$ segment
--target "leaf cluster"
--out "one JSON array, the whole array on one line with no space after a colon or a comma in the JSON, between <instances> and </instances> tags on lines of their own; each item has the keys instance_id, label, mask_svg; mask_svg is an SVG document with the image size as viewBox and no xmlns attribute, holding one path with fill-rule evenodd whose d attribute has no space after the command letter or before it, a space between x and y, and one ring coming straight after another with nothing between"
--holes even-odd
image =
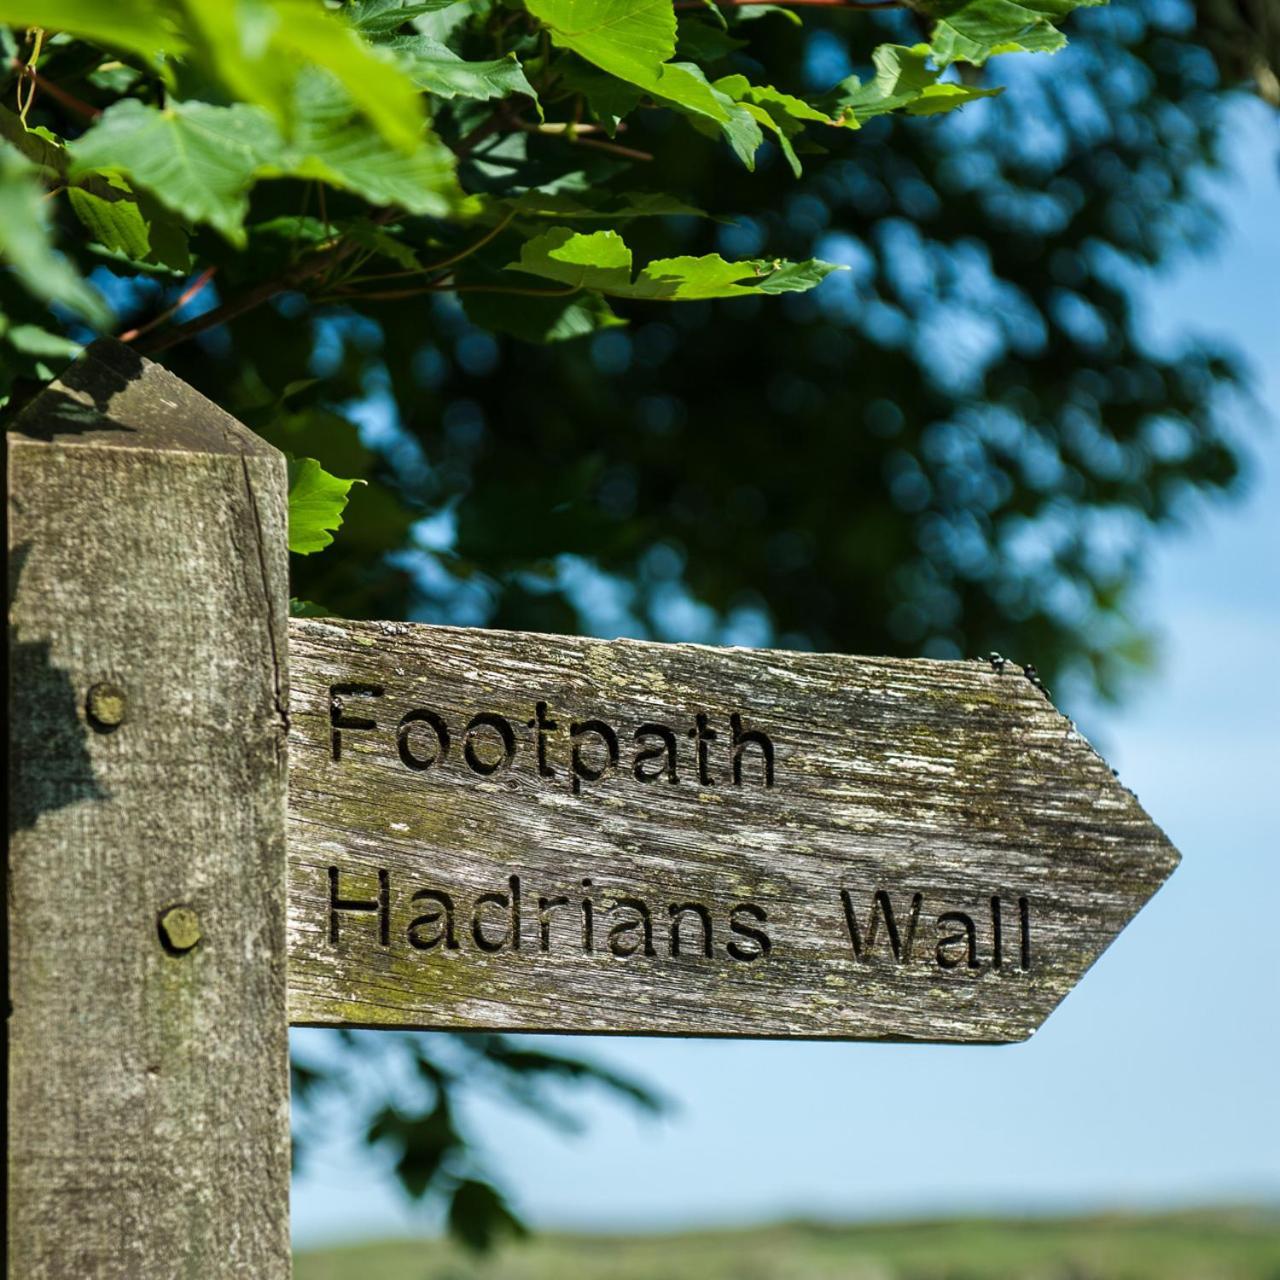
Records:
<instances>
[{"instance_id":1,"label":"leaf cluster","mask_svg":"<svg viewBox=\"0 0 1280 1280\"><path fill-rule=\"evenodd\" d=\"M847 77L820 94L760 81L749 46L769 36L761 15L777 9L745 0L703 5L681 0L350 0L337 6L316 0L138 0L0 0L0 23L13 106L0 116L0 250L29 299L102 332L115 328L109 304L72 266L96 257L118 276L147 275L159 281L167 306L120 336L158 351L292 289L339 306L456 293L479 323L545 342L617 325L610 299L685 300L810 290L835 268L816 259L656 260L634 271L620 228L636 219L700 213L675 193L635 173L654 153L618 140L628 132L660 137L667 149L725 145L749 171L765 146L776 147L795 174L834 137L885 113L941 114L998 91L946 73L954 63L979 66L995 53L1058 48L1061 20L1084 0L948 0L916 9L924 41L869 49L874 75ZM41 376L41 359L67 349L56 325L41 339L29 305L7 324L8 376ZM208 308L184 322L176 280L195 272Z\"/></svg>"}]
</instances>

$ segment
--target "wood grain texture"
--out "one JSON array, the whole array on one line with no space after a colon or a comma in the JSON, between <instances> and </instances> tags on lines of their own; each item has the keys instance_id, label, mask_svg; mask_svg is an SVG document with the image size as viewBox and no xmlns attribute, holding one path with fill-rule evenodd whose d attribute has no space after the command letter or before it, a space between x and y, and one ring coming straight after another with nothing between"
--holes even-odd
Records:
<instances>
[{"instance_id":1,"label":"wood grain texture","mask_svg":"<svg viewBox=\"0 0 1280 1280\"><path fill-rule=\"evenodd\" d=\"M294 620L289 859L290 1016L293 1023L505 1030L978 1041L1022 1040L1036 1028L1176 865L1178 856L1131 795L1037 685L1012 663L905 661L593 640L389 623ZM611 768L608 730L618 738L618 764ZM676 743L672 778L665 725Z\"/></svg>"},{"instance_id":2,"label":"wood grain texture","mask_svg":"<svg viewBox=\"0 0 1280 1280\"><path fill-rule=\"evenodd\" d=\"M112 344L98 344L26 408L7 434L10 601L10 835L7 870L9 971L8 1074L8 1274L15 1277L286 1277L290 1271L288 1227L289 1139L284 923L287 653L286 477L283 457L165 371Z\"/></svg>"}]
</instances>

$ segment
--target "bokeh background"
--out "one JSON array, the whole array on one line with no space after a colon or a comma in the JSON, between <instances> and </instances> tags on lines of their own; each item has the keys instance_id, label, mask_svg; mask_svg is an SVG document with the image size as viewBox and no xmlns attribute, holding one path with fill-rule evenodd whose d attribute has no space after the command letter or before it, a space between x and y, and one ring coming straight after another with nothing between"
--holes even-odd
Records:
<instances>
[{"instance_id":1,"label":"bokeh background","mask_svg":"<svg viewBox=\"0 0 1280 1280\"><path fill-rule=\"evenodd\" d=\"M1277 980L1280 469L1274 419L1280 396L1280 202L1276 108L1236 82L1257 71L1274 5L1122 0L1073 16L1067 53L1007 60L1011 92L940 121L874 121L797 182L775 156L748 176L721 149L660 146L651 181L708 208L746 211L735 223L671 217L635 227L640 256L701 251L835 259L850 267L807 296L625 310L629 326L546 348L494 333L525 322L481 302L389 303L346 314L288 297L165 357L172 367L278 441L373 482L356 492L338 548L299 566L297 592L343 614L669 639L949 657L996 651L1032 663L1184 852L1184 866L1029 1044L1003 1049L636 1040L539 1043L645 1082L670 1104L659 1117L590 1082L485 1088L493 1060L458 1042L296 1032L300 1164L293 1205L298 1247L377 1237L428 1238L442 1226L432 1181L451 1159L483 1171L534 1228L636 1232L774 1223L1233 1207L1231 1216L1165 1221L1164 1252L1085 1263L1053 1245L1056 1270L986 1270L1001 1248L983 1235L968 1261L865 1274L1280 1276ZM801 28L768 11L748 53L769 83L820 88L861 67L850 50L913 37L909 14L815 16ZM859 1275L781 1238L744 1235L722 1273L707 1255L689 1275ZM448 1074L450 1127L470 1140L439 1155L421 1124L436 1102ZM466 1262L413 1247L389 1274L465 1274ZM618 1254L572 1263L566 1254L545 1273L621 1274ZM534 1246L512 1245L484 1266L517 1276ZM631 1254L640 1274L682 1274L671 1260ZM281 387L273 362L318 381ZM299 1275L376 1274L350 1253L348 1267ZM628 141L671 126L656 112ZM395 1113L405 1125L369 1129L370 1117Z\"/></svg>"},{"instance_id":2,"label":"bokeh background","mask_svg":"<svg viewBox=\"0 0 1280 1280\"><path fill-rule=\"evenodd\" d=\"M1195 329L1229 341L1255 371L1257 403L1226 415L1248 456L1245 493L1235 503L1191 503L1174 530L1147 554L1137 614L1159 637L1154 668L1117 707L1080 695L1071 710L1185 855L1181 868L1029 1043L999 1048L587 1039L563 1044L646 1079L676 1103L658 1122L598 1094L577 1102L584 1128L569 1134L482 1098L474 1101L474 1131L518 1208L538 1227L638 1231L814 1218L849 1220L964 1214L1064 1213L1280 1203L1280 948L1280 673L1280 442L1271 419L1280 398L1280 210L1275 119L1263 105L1243 100L1232 108L1229 165L1210 190L1226 226L1213 252L1139 288L1141 331L1164 345ZM298 1245L428 1232L438 1223L408 1200L354 1125L339 1122L296 1185L293 1213ZM301 1053L324 1056L326 1032L294 1032Z\"/></svg>"}]
</instances>

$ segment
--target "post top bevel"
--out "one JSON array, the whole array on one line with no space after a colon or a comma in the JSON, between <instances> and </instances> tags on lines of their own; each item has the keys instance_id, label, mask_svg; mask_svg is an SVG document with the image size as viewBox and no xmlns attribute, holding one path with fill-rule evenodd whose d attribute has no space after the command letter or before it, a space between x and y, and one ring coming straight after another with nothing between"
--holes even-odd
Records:
<instances>
[{"instance_id":1,"label":"post top bevel","mask_svg":"<svg viewBox=\"0 0 1280 1280\"><path fill-rule=\"evenodd\" d=\"M75 448L82 447L266 457L275 457L280 452L163 366L146 359L113 338L97 339L53 382L39 392L17 415L7 428L7 447L22 447L29 442Z\"/></svg>"}]
</instances>

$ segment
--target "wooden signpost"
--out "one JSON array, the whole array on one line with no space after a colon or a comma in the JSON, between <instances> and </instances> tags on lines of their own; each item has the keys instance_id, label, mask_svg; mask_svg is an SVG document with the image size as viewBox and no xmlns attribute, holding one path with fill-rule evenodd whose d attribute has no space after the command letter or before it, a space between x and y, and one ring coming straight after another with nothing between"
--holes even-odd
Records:
<instances>
[{"instance_id":1,"label":"wooden signpost","mask_svg":"<svg viewBox=\"0 0 1280 1280\"><path fill-rule=\"evenodd\" d=\"M281 456L165 371L112 344L99 344L26 408L8 434L10 590L10 835L8 864L7 1260L11 1276L287 1276L288 1024L982 1042L1021 1040L1033 1031L1175 867L1178 854L1032 677L1011 663L867 659L329 620L286 620L284 469Z\"/></svg>"},{"instance_id":2,"label":"wooden signpost","mask_svg":"<svg viewBox=\"0 0 1280 1280\"><path fill-rule=\"evenodd\" d=\"M953 1041L1018 1041L1031 1033L1170 872L1178 857L1135 800L1033 681L1012 664L891 660L584 639L387 623L296 620L291 624L292 712L289 850L290 1011L293 1022L351 1025Z\"/></svg>"}]
</instances>

